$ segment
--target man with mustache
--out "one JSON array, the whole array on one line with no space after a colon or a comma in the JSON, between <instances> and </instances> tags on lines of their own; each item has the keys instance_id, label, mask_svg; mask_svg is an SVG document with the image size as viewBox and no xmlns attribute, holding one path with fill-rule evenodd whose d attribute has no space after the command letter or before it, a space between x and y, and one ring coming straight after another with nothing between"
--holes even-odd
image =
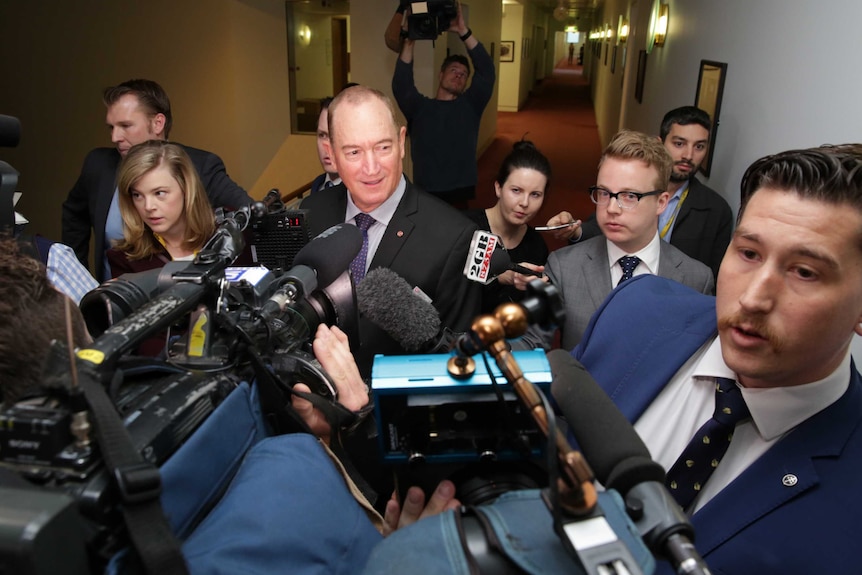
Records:
<instances>
[{"instance_id":1,"label":"man with mustache","mask_svg":"<svg viewBox=\"0 0 862 575\"><path fill-rule=\"evenodd\" d=\"M625 130L615 135L604 151L600 161L595 186L590 188L590 195L596 206L596 220L601 232L597 237L552 252L545 267L548 279L558 290L563 300L566 314L564 323L560 325L561 347L569 351L580 341L591 317L614 287L634 276L645 274L655 274L674 280L706 294L714 294L713 274L705 265L689 257L673 246L661 240L657 231L658 218L666 208L668 197L666 190L672 163L669 155L657 138L638 132ZM554 339L554 330L533 325L513 347L539 347L551 349Z\"/></svg>"},{"instance_id":2,"label":"man with mustache","mask_svg":"<svg viewBox=\"0 0 862 575\"><path fill-rule=\"evenodd\" d=\"M667 190L669 195L668 206L659 218L658 227L661 238L691 257L706 264L716 276L730 238L733 226L732 212L726 200L695 177L707 153L712 122L706 112L693 106L685 106L669 111L663 118L660 129L660 138L673 160L673 166ZM557 231L554 236L574 242L588 239L602 233L592 216L582 227L577 225ZM573 221L572 214L564 211L554 217L548 222L549 226Z\"/></svg>"},{"instance_id":3,"label":"man with mustache","mask_svg":"<svg viewBox=\"0 0 862 575\"><path fill-rule=\"evenodd\" d=\"M720 267L716 298L706 297L676 283L652 276L636 277L611 294L593 318L574 353L633 424L654 457L668 472L668 490L691 517L696 534L695 545L714 573L848 573L858 568L854 554L862 500L853 490L862 469L862 381L851 357L851 341L862 329L862 144L788 151L757 160L742 179L742 203L736 229ZM657 573L671 573L670 564L660 564Z\"/></svg>"}]
</instances>

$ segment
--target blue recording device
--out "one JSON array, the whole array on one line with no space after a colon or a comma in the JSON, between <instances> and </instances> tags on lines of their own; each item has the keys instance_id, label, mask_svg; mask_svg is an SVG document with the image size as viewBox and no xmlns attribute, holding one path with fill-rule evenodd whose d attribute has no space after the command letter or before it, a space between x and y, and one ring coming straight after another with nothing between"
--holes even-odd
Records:
<instances>
[{"instance_id":1,"label":"blue recording device","mask_svg":"<svg viewBox=\"0 0 862 575\"><path fill-rule=\"evenodd\" d=\"M499 387L496 392L482 356L475 356L476 368L472 376L463 379L453 377L446 367L451 354L425 354L427 355L375 356L372 372L372 387L375 397L379 441L384 462L392 464L433 463L467 463L483 461L500 461L540 457L546 440L492 359L488 362ZM512 352L526 379L536 384L547 394L552 380L550 367L544 350Z\"/></svg>"}]
</instances>

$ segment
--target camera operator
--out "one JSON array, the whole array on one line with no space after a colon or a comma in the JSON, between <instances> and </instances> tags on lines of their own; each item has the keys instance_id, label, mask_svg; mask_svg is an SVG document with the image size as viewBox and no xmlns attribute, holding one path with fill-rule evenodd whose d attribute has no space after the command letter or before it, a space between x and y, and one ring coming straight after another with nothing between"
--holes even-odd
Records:
<instances>
[{"instance_id":1,"label":"camera operator","mask_svg":"<svg viewBox=\"0 0 862 575\"><path fill-rule=\"evenodd\" d=\"M351 411L358 412L369 403L368 388L361 376L357 365L350 350L347 335L336 326L330 328L322 323L318 328L313 344L314 355L331 378L338 389L339 402ZM382 533L386 535L415 522L421 518L459 507L461 502L454 498L455 486L451 481L445 480L440 483L426 505L424 491L417 487L411 487L408 491L402 507L394 492L387 504L383 520ZM292 407L303 419L315 435L325 443L329 443L331 428L321 412L313 408L310 402L294 396L292 400ZM305 384L297 384L295 390L307 392L311 391ZM350 485L351 491L357 496L354 485Z\"/></svg>"},{"instance_id":2,"label":"camera operator","mask_svg":"<svg viewBox=\"0 0 862 575\"><path fill-rule=\"evenodd\" d=\"M448 32L457 34L464 44L475 68L475 74L468 89L470 67L467 58L459 54L450 55L444 61L441 67L437 92L434 98L425 97L416 89L413 73L414 41L407 32L411 9L405 8L401 31L403 41L392 81L392 93L408 123L414 169L414 182L425 191L437 196L457 207L466 208L466 202L474 198L477 179L476 155L479 129L483 112L492 95L495 79L493 60L465 23L459 2L456 17L451 20Z\"/></svg>"},{"instance_id":3,"label":"camera operator","mask_svg":"<svg viewBox=\"0 0 862 575\"><path fill-rule=\"evenodd\" d=\"M0 324L0 398L5 405L12 404L38 386L41 380L41 367L52 339L65 339L66 327L64 307L66 296L52 286L48 278L45 266L38 261L21 253L19 243L12 239L1 239L0 244L0 316L3 320ZM74 342L78 345L84 345L90 341L83 318L76 305L70 305L72 312L72 329Z\"/></svg>"},{"instance_id":4,"label":"camera operator","mask_svg":"<svg viewBox=\"0 0 862 575\"><path fill-rule=\"evenodd\" d=\"M390 501L383 519L365 502L333 453L305 434L297 433L274 437L280 447L262 454L263 467L247 461L252 477L239 473L217 507L183 544L183 554L192 572L210 572L215 563L223 567L217 572L247 572L255 564L275 561L290 566L291 573L319 572L321 563L359 569L380 537L425 517L459 506L452 483L443 481L426 505L422 491L414 487L408 494L402 510L396 501ZM0 393L6 406L39 392L42 376L42 367L53 339L66 340L66 297L50 285L44 264L21 254L15 240L0 240L0 365ZM315 355L336 386L341 404L351 411L359 411L369 403L368 391L350 351L347 337L339 328L319 325L313 344ZM293 399L294 408L325 445L331 432L322 415L303 399ZM73 343L77 348L91 342L79 309L70 303ZM0 487L33 489L20 477L11 472L0 475ZM253 477L272 484L272 472L285 487L276 493L261 492ZM228 543L219 535L227 530L253 534L247 537L232 537ZM244 504L256 500L258 507ZM269 476L259 470L273 470Z\"/></svg>"}]
</instances>

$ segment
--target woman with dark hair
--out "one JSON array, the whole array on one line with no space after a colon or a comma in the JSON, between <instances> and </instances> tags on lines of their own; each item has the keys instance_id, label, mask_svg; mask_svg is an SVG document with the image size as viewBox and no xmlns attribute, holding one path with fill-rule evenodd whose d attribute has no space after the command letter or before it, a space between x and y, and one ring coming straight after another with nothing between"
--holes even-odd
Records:
<instances>
[{"instance_id":1,"label":"woman with dark hair","mask_svg":"<svg viewBox=\"0 0 862 575\"><path fill-rule=\"evenodd\" d=\"M124 238L107 252L112 277L161 267L169 261L191 260L216 230L214 213L194 165L181 146L166 141L152 140L132 147L120 165L118 179L119 205L124 227Z\"/></svg>"},{"instance_id":2,"label":"woman with dark hair","mask_svg":"<svg viewBox=\"0 0 862 575\"><path fill-rule=\"evenodd\" d=\"M548 248L540 234L527 224L542 207L551 176L550 162L530 141L522 140L514 144L513 149L504 160L495 179L496 204L488 209L471 211L466 214L479 225L480 229L489 231L500 237L512 261L537 272L542 272L548 256ZM535 276L521 274L508 270L484 288L482 307L483 313L490 313L499 304L511 301L519 301L523 298L525 287Z\"/></svg>"}]
</instances>

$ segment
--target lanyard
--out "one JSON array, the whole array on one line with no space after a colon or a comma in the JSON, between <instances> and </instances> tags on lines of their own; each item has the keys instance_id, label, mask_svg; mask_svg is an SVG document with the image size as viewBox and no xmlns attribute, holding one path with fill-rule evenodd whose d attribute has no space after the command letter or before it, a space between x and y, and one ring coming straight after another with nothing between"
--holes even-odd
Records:
<instances>
[{"instance_id":1,"label":"lanyard","mask_svg":"<svg viewBox=\"0 0 862 575\"><path fill-rule=\"evenodd\" d=\"M674 221L678 214L681 206L687 197L691 185L688 185L682 194L676 206L672 215L660 232L660 236L663 240L673 225Z\"/></svg>"}]
</instances>

